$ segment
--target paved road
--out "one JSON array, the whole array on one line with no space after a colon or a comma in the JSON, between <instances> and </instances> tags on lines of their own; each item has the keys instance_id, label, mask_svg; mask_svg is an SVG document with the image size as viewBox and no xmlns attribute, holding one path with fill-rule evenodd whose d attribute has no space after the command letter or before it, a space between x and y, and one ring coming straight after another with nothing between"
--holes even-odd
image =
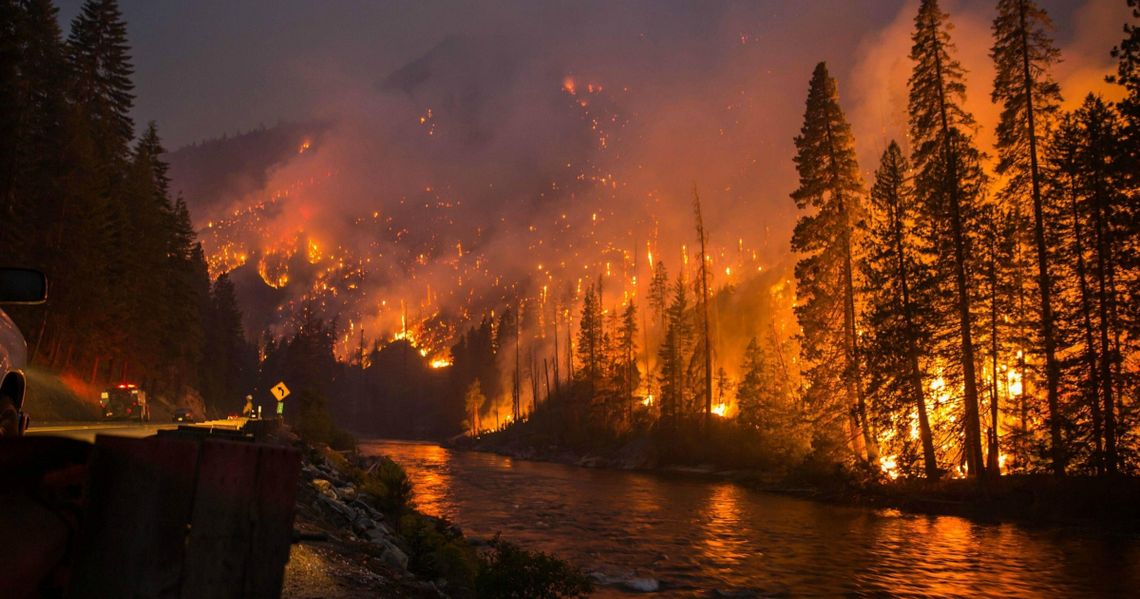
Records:
<instances>
[{"instance_id":1,"label":"paved road","mask_svg":"<svg viewBox=\"0 0 1140 599\"><path fill-rule=\"evenodd\" d=\"M26 434L31 435L51 435L67 437L92 442L97 434L114 435L132 437L144 437L156 434L159 429L173 429L178 426L173 423L164 423L160 424L150 423L143 424L130 422L47 422L39 423L33 422Z\"/></svg>"}]
</instances>

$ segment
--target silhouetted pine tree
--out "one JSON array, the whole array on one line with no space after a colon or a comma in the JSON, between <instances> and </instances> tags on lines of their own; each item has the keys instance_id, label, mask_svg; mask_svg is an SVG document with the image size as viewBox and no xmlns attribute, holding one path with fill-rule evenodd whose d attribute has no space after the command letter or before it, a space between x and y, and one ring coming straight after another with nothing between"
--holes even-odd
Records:
<instances>
[{"instance_id":1,"label":"silhouetted pine tree","mask_svg":"<svg viewBox=\"0 0 1140 599\"><path fill-rule=\"evenodd\" d=\"M20 31L20 23L23 19L23 11L14 0L0 0L0 138L7 142L0 144L0 222L0 247L19 247L17 240L22 228L18 216L19 211L16 205L15 182L20 163L21 122L24 110L19 92L22 54Z\"/></svg>"},{"instance_id":2,"label":"silhouetted pine tree","mask_svg":"<svg viewBox=\"0 0 1140 599\"><path fill-rule=\"evenodd\" d=\"M795 141L797 152L795 161L799 175L799 187L791 194L798 208L808 212L798 219L792 239L792 249L801 256L795 267L798 301L794 311L803 331L801 344L809 386L806 399L811 408L817 435L831 445L842 444L840 419L849 415L852 440L861 437L866 459L875 462L878 456L876 441L868 421L858 345L854 263L856 227L864 217L862 199L865 192L858 168L851 131L840 106L836 82L828 73L825 62L815 67L809 87L803 126Z\"/></svg>"},{"instance_id":3,"label":"silhouetted pine tree","mask_svg":"<svg viewBox=\"0 0 1140 599\"><path fill-rule=\"evenodd\" d=\"M931 479L938 478L939 473L923 380L927 378L924 361L930 350L929 338L931 321L930 290L931 280L927 257L917 245L919 240L911 234L919 215L909 165L898 145L892 141L882 156L870 194L870 206L862 270L865 288L867 337L866 358L874 412L886 430L894 430L893 440L901 447L896 455L913 454L906 445L911 443L912 415L917 420L924 474Z\"/></svg>"},{"instance_id":4,"label":"silhouetted pine tree","mask_svg":"<svg viewBox=\"0 0 1140 599\"><path fill-rule=\"evenodd\" d=\"M87 0L74 20L67 44L68 59L74 78L70 93L72 101L80 112L82 121L89 127L94 144L96 156L104 170L105 184L109 186L115 182L116 169L128 159L128 145L134 134L133 123L129 115L134 101L132 76L133 72L126 33L126 26L116 0Z\"/></svg>"},{"instance_id":5,"label":"silhouetted pine tree","mask_svg":"<svg viewBox=\"0 0 1140 599\"><path fill-rule=\"evenodd\" d=\"M587 289L584 297L577 339L577 358L581 366L578 375L589 385L592 401L594 393L598 390L603 370L605 336L602 309L599 297L595 287L591 285Z\"/></svg>"},{"instance_id":6,"label":"silhouetted pine tree","mask_svg":"<svg viewBox=\"0 0 1140 599\"><path fill-rule=\"evenodd\" d=\"M1053 145L1053 164L1058 172L1058 191L1064 194L1070 215L1068 230L1059 236L1059 254L1065 257L1077 284L1065 311L1070 340L1083 358L1082 379L1092 420L1094 452L1091 461L1095 470L1116 473L1125 466L1120 440L1128 430L1124 400L1135 388L1135 375L1125 370L1124 357L1136 352L1135 339L1129 335L1129 300L1134 297L1138 276L1133 257L1135 251L1134 206L1128 195L1127 184L1129 158L1121 147L1123 123L1115 111L1101 99L1090 94L1078 110L1064 118Z\"/></svg>"},{"instance_id":7,"label":"silhouetted pine tree","mask_svg":"<svg viewBox=\"0 0 1140 599\"><path fill-rule=\"evenodd\" d=\"M668 420L670 426L675 426L678 418L683 415L681 410L685 403L685 391L687 387L686 371L692 351L694 329L686 284L680 276L675 282L673 298L667 310L667 323L664 338L658 350L659 367L657 371L660 391L660 409L662 418Z\"/></svg>"},{"instance_id":8,"label":"silhouetted pine tree","mask_svg":"<svg viewBox=\"0 0 1140 599\"><path fill-rule=\"evenodd\" d=\"M637 311L634 302L630 300L621 314L620 322L617 332L618 346L620 350L620 358L618 372L620 372L622 397L627 406L627 419L632 422L633 414L634 390L640 385L640 375L637 364L637 345L636 338L638 333L637 318Z\"/></svg>"},{"instance_id":9,"label":"silhouetted pine tree","mask_svg":"<svg viewBox=\"0 0 1140 599\"><path fill-rule=\"evenodd\" d=\"M1046 227L1042 195L1044 173L1040 164L1044 141L1053 128L1061 100L1059 85L1050 76L1050 67L1060 60L1060 54L1049 36L1052 24L1046 12L1030 0L999 0L993 27L994 43L991 53L996 69L992 99L1003 106L996 134L999 159L996 171L1008 179L1000 194L1017 216L1023 215L1022 206L1032 209L1032 222L1018 223L1018 234L1029 233L1036 256L1037 289L1039 305L1035 326L1040 335L1045 371L1052 473L1064 475L1066 460L1062 435L1062 418L1058 399L1060 370L1056 354L1056 342L1049 257L1046 242Z\"/></svg>"},{"instance_id":10,"label":"silhouetted pine tree","mask_svg":"<svg viewBox=\"0 0 1140 599\"><path fill-rule=\"evenodd\" d=\"M944 290L945 305L942 329L947 330L955 316L959 350L945 353L946 366L957 365L961 373L959 380L963 387L964 456L970 477L980 476L984 471L981 441L979 407L972 322L970 281L973 221L977 218L977 205L986 183L980 165L981 155L974 146L970 133L974 126L973 118L962 106L965 93L964 70L953 57L947 15L941 11L936 0L923 0L915 20L911 57L915 64L909 83L909 114L916 192L924 209L930 241L938 257L936 278L952 285Z\"/></svg>"}]
</instances>

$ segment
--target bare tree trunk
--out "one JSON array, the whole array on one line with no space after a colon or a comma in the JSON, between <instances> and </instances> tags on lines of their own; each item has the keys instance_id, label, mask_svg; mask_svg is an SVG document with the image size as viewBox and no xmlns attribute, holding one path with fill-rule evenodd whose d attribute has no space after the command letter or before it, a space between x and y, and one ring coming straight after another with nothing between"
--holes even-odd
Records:
<instances>
[{"instance_id":1,"label":"bare tree trunk","mask_svg":"<svg viewBox=\"0 0 1140 599\"><path fill-rule=\"evenodd\" d=\"M878 463L877 444L871 429L867 415L866 402L863 391L856 325L856 316L854 294L854 282L850 214L847 204L838 189L832 189L844 222L840 241L843 260L842 272L845 357L844 374L846 392L848 403L853 400L854 420L852 435L853 441L861 434L865 457L856 447L856 453L873 463ZM831 171L834 182L839 180L838 164L832 155L831 160ZM829 118L826 133L829 147L834 148Z\"/></svg>"},{"instance_id":2,"label":"bare tree trunk","mask_svg":"<svg viewBox=\"0 0 1140 599\"><path fill-rule=\"evenodd\" d=\"M1041 307L1042 331L1046 367L1047 395L1051 441L1052 472L1057 476L1064 476L1066 461L1061 429L1058 394L1060 370L1056 357L1056 343L1051 298L1051 281L1048 269L1048 259L1044 228L1043 206L1040 189L1033 97L1033 80L1030 65L1028 40L1022 39L1023 83L1026 95L1025 102L1029 147L1031 185L1035 224L1034 235L1037 252L1038 274ZM1025 2L1019 2L1020 31L1025 35L1027 30Z\"/></svg>"},{"instance_id":3,"label":"bare tree trunk","mask_svg":"<svg viewBox=\"0 0 1140 599\"><path fill-rule=\"evenodd\" d=\"M1080 294L1080 304L1084 342L1084 360L1086 370L1090 409L1093 421L1094 451L1093 462L1098 475L1102 475L1105 471L1100 389L1097 352L1094 338L1095 330L1092 322L1091 293L1087 279L1087 269L1084 258L1084 243L1077 202L1077 193L1070 179L1070 203L1073 231L1073 237Z\"/></svg>"},{"instance_id":4,"label":"bare tree trunk","mask_svg":"<svg viewBox=\"0 0 1140 599\"><path fill-rule=\"evenodd\" d=\"M908 336L907 350L909 371L909 380L912 399L916 407L919 424L920 439L923 449L925 477L932 480L939 478L937 462L925 401L925 392L922 381L917 344L919 336L913 317L913 304L910 296L909 279L905 253L903 224L897 203L890 215L896 255L898 264L898 273L903 303L904 325Z\"/></svg>"},{"instance_id":5,"label":"bare tree trunk","mask_svg":"<svg viewBox=\"0 0 1140 599\"><path fill-rule=\"evenodd\" d=\"M557 393L560 389L559 360L560 362L559 342L558 325L559 311L557 306L555 306L555 312L553 320L554 324L554 353L553 366L554 388ZM548 400L550 395L549 390L548 391Z\"/></svg>"},{"instance_id":6,"label":"bare tree trunk","mask_svg":"<svg viewBox=\"0 0 1140 599\"><path fill-rule=\"evenodd\" d=\"M974 351L971 328L970 303L965 264L966 256L964 225L962 221L958 164L954 146L958 135L949 125L944 86L939 86L938 93L942 134L944 142L944 163L946 172L943 192L949 192L954 259L954 273L956 285L964 384L965 428L965 452L970 477L981 476L984 468L981 447L978 399ZM940 59L935 65L938 80L943 82L942 65Z\"/></svg>"},{"instance_id":7,"label":"bare tree trunk","mask_svg":"<svg viewBox=\"0 0 1140 599\"><path fill-rule=\"evenodd\" d=\"M546 391L546 399L548 402L551 394L550 372L547 358L543 357L544 371L544 375Z\"/></svg>"},{"instance_id":8,"label":"bare tree trunk","mask_svg":"<svg viewBox=\"0 0 1140 599\"><path fill-rule=\"evenodd\" d=\"M1104 426L1106 470L1108 474L1116 474L1118 467L1118 457L1116 433L1115 403L1112 364L1112 346L1110 340L1111 304L1112 300L1108 283L1111 261L1107 219L1104 213L1103 200L1104 191L1098 184L1093 201L1094 205L1094 235L1096 247L1096 274L1098 281L1098 322L1100 349L1100 371L1099 375L1104 403Z\"/></svg>"},{"instance_id":9,"label":"bare tree trunk","mask_svg":"<svg viewBox=\"0 0 1140 599\"><path fill-rule=\"evenodd\" d=\"M706 251L706 236L701 212L700 199L695 184L693 191L694 198L693 202L695 214L696 226L700 244L700 267L699 271L703 330L704 358L704 429L706 434L710 431L712 411L712 360L709 315L708 302L709 298Z\"/></svg>"}]
</instances>

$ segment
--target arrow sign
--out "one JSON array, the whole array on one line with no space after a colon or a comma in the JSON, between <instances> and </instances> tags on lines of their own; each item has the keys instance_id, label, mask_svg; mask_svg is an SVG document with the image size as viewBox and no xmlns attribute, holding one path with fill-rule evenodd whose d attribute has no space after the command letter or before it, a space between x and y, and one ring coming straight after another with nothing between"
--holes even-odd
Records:
<instances>
[{"instance_id":1,"label":"arrow sign","mask_svg":"<svg viewBox=\"0 0 1140 599\"><path fill-rule=\"evenodd\" d=\"M278 384L271 388L271 392L278 402L282 401L290 394L289 390L283 382L279 382Z\"/></svg>"}]
</instances>

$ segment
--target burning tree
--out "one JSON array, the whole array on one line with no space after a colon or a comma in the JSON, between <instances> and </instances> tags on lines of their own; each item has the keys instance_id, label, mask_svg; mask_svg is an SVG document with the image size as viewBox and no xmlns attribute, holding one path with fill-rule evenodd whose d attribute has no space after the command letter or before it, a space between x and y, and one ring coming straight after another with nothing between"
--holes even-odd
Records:
<instances>
[{"instance_id":1,"label":"burning tree","mask_svg":"<svg viewBox=\"0 0 1140 599\"><path fill-rule=\"evenodd\" d=\"M941 320L957 318L958 351L942 347L945 362L958 366L963 387L963 421L965 462L970 476L978 476L985 470L982 454L970 283L971 253L980 197L987 180L981 169L981 154L974 146L970 133L975 125L972 115L961 106L965 93L964 70L951 54L954 49L948 31L947 15L941 11L936 0L923 0L916 18L911 57L915 64L909 83L910 136L916 173L915 188L923 207L927 223L924 232L939 258L935 263L937 281L952 281L952 285L940 288L939 315Z\"/></svg>"},{"instance_id":2,"label":"burning tree","mask_svg":"<svg viewBox=\"0 0 1140 599\"><path fill-rule=\"evenodd\" d=\"M925 476L932 479L940 476L928 411L924 380L929 378L925 356L929 355L932 319L930 295L933 281L929 265L929 254L910 233L920 215L908 162L897 144L892 142L883 154L870 195L871 207L865 240L865 258L861 264L867 301L865 317L868 333L865 348L870 393L875 397L874 412L898 449L895 453L908 453L906 445L920 440Z\"/></svg>"}]
</instances>

